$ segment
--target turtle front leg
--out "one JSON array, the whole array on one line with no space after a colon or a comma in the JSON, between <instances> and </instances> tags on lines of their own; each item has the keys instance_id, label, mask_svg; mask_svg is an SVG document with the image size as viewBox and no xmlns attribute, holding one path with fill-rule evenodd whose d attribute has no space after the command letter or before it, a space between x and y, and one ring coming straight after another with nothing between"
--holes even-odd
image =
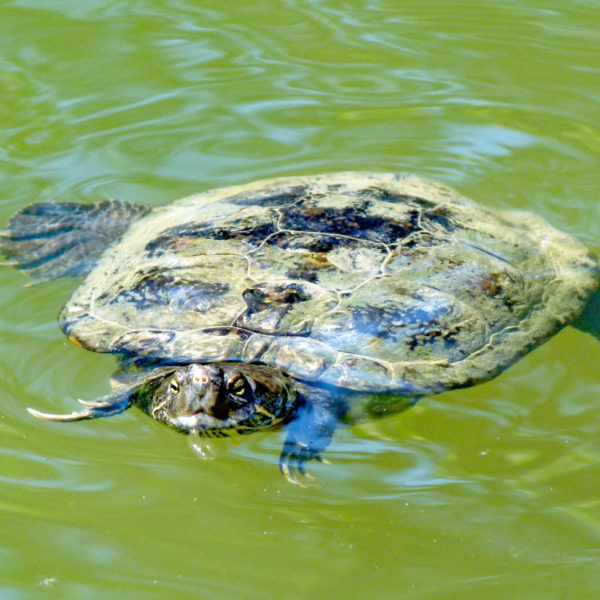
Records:
<instances>
[{"instance_id":1,"label":"turtle front leg","mask_svg":"<svg viewBox=\"0 0 600 600\"><path fill-rule=\"evenodd\" d=\"M330 443L338 422L339 418L331 407L314 401L305 401L299 408L287 426L287 436L285 440L279 462L280 469L285 478L291 483L304 487L314 479L306 470L305 465L308 460L315 460L329 464L321 455Z\"/></svg>"},{"instance_id":2,"label":"turtle front leg","mask_svg":"<svg viewBox=\"0 0 600 600\"><path fill-rule=\"evenodd\" d=\"M132 391L128 388L118 388L107 395L95 401L87 401L80 399L77 401L86 408L81 411L68 414L54 414L42 412L32 408L28 407L27 410L32 416L41 419L58 422L71 422L115 415L127 410L132 403Z\"/></svg>"},{"instance_id":3,"label":"turtle front leg","mask_svg":"<svg viewBox=\"0 0 600 600\"><path fill-rule=\"evenodd\" d=\"M82 411L65 414L57 414L45 413L32 408L27 408L28 412L35 417L49 421L70 422L112 416L125 411L133 404L144 400L166 376L173 372L173 367L157 368L150 372L141 372L128 377L125 383L119 385L108 394L94 401L86 401L78 398L79 403L85 407Z\"/></svg>"}]
</instances>

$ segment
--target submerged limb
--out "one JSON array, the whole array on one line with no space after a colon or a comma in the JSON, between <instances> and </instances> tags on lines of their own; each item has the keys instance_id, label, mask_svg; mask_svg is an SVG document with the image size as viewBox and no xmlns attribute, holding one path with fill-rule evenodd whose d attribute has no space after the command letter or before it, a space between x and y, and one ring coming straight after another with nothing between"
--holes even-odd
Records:
<instances>
[{"instance_id":1,"label":"submerged limb","mask_svg":"<svg viewBox=\"0 0 600 600\"><path fill-rule=\"evenodd\" d=\"M138 386L132 387L120 386L108 394L95 401L87 401L78 399L78 402L85 407L84 410L67 414L54 414L42 412L32 408L27 408L29 413L38 418L51 421L68 422L83 420L115 415L125 411L131 406L136 390L137 392Z\"/></svg>"},{"instance_id":2,"label":"submerged limb","mask_svg":"<svg viewBox=\"0 0 600 600\"><path fill-rule=\"evenodd\" d=\"M84 410L67 414L57 414L47 413L28 407L27 410L33 417L50 421L63 422L71 422L115 415L125 411L131 404L131 396L126 397L111 398L112 402L108 402L103 399L96 401L86 401L78 399L79 403L86 407Z\"/></svg>"},{"instance_id":3,"label":"submerged limb","mask_svg":"<svg viewBox=\"0 0 600 600\"><path fill-rule=\"evenodd\" d=\"M314 479L306 470L306 463L310 460L314 460L328 464L326 460L322 458L321 453L328 447L339 420L338 416L327 403L322 403L315 401L306 401L298 409L293 419L287 426L287 435L279 461L280 470L286 479L292 483L304 487Z\"/></svg>"},{"instance_id":4,"label":"submerged limb","mask_svg":"<svg viewBox=\"0 0 600 600\"><path fill-rule=\"evenodd\" d=\"M149 373L143 372L131 377L127 385L119 385L106 395L94 401L78 400L81 405L85 407L82 411L65 414L57 414L47 413L31 408L27 408L28 412L35 417L46 420L60 422L71 422L111 416L124 412L132 405L142 400L156 388L165 376L172 373L172 369L162 368Z\"/></svg>"},{"instance_id":5,"label":"submerged limb","mask_svg":"<svg viewBox=\"0 0 600 600\"><path fill-rule=\"evenodd\" d=\"M29 205L12 216L6 229L0 232L0 252L5 258L3 265L26 271L41 282L68 276L77 276L89 272L102 252L129 228L132 222L149 212L149 207L116 200L107 200L94 204L59 202L45 202Z\"/></svg>"},{"instance_id":6,"label":"submerged limb","mask_svg":"<svg viewBox=\"0 0 600 600\"><path fill-rule=\"evenodd\" d=\"M579 318L573 324L574 327L595 337L600 341L600 287L589 299L587 304Z\"/></svg>"}]
</instances>

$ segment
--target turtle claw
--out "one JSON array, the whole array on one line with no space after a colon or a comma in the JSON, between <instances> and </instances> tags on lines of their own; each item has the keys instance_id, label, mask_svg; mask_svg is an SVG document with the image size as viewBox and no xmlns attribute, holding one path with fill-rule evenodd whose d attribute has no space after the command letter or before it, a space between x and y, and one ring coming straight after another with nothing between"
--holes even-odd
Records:
<instances>
[{"instance_id":1,"label":"turtle claw","mask_svg":"<svg viewBox=\"0 0 600 600\"><path fill-rule=\"evenodd\" d=\"M100 415L94 415L92 410L90 409L78 412L74 412L70 414L55 414L42 412L32 408L28 407L27 410L32 416L43 420L59 422L71 422L93 418Z\"/></svg>"},{"instance_id":2,"label":"turtle claw","mask_svg":"<svg viewBox=\"0 0 600 600\"><path fill-rule=\"evenodd\" d=\"M27 408L27 411L34 416L41 419L58 422L72 422L110 416L123 412L128 407L122 405L99 401L95 402L86 401L78 399L79 403L86 407L85 410L68 414L59 414L45 413L32 408Z\"/></svg>"},{"instance_id":3,"label":"turtle claw","mask_svg":"<svg viewBox=\"0 0 600 600\"><path fill-rule=\"evenodd\" d=\"M325 464L331 464L318 454L312 454L307 447L297 446L294 449L283 449L279 462L280 471L287 481L302 488L312 487L316 487L315 477L306 471L306 462L309 460L316 460Z\"/></svg>"},{"instance_id":4,"label":"turtle claw","mask_svg":"<svg viewBox=\"0 0 600 600\"><path fill-rule=\"evenodd\" d=\"M37 418L50 421L61 422L72 422L91 419L113 415L122 412L127 407L121 405L112 403L105 401L86 401L78 398L78 402L85 407L85 410L68 414L55 414L42 412L32 408L27 408L28 412Z\"/></svg>"},{"instance_id":5,"label":"turtle claw","mask_svg":"<svg viewBox=\"0 0 600 600\"><path fill-rule=\"evenodd\" d=\"M323 464L327 466L331 466L333 464L330 460L326 459L319 455L318 455L314 458Z\"/></svg>"},{"instance_id":6,"label":"turtle claw","mask_svg":"<svg viewBox=\"0 0 600 600\"><path fill-rule=\"evenodd\" d=\"M99 400L95 401L87 401L82 399L78 399L76 401L87 408L96 409L100 409L113 408L115 407L114 403L111 403L107 401L103 401Z\"/></svg>"},{"instance_id":7,"label":"turtle claw","mask_svg":"<svg viewBox=\"0 0 600 600\"><path fill-rule=\"evenodd\" d=\"M27 408L28 412L33 416L40 419L59 422L71 422L112 416L124 412L135 402L135 397L139 390L145 390L147 385L155 385L165 377L165 370L158 369L152 373L141 373L137 376L132 378L128 384L119 385L108 394L93 401L89 401L81 399L76 400L84 407L84 410L67 414L57 414L45 413L32 408Z\"/></svg>"},{"instance_id":8,"label":"turtle claw","mask_svg":"<svg viewBox=\"0 0 600 600\"><path fill-rule=\"evenodd\" d=\"M305 488L312 487L316 487L315 481L313 476L305 472L302 475L302 479L295 472L302 473L302 470L296 466L296 467L286 464L281 467L281 471L283 475L288 482L293 484L299 487Z\"/></svg>"},{"instance_id":9,"label":"turtle claw","mask_svg":"<svg viewBox=\"0 0 600 600\"><path fill-rule=\"evenodd\" d=\"M95 401L89 401L78 399L79 404L86 408L84 410L67 414L59 414L45 413L32 408L27 408L28 412L36 418L52 421L61 422L72 422L110 416L118 414L124 411L130 406L132 394L136 387L121 386L120 388L113 390L113 392Z\"/></svg>"}]
</instances>

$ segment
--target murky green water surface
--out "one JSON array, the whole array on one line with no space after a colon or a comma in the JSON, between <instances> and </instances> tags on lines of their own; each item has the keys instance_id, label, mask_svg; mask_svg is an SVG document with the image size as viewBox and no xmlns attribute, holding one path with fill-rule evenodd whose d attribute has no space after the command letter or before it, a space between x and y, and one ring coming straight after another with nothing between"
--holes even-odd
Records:
<instances>
[{"instance_id":1,"label":"murky green water surface","mask_svg":"<svg viewBox=\"0 0 600 600\"><path fill-rule=\"evenodd\" d=\"M0 271L1 299L0 330L0 598L69 598L295 598L542 599L597 598L600 593L600 393L598 340L568 328L491 383L425 400L405 414L339 431L328 455L334 464L311 466L320 487L304 490L285 483L276 466L283 433L272 432L214 444L214 460L198 459L185 438L133 410L112 419L63 425L36 421L24 411L30 404L49 411L71 411L76 397L94 398L106 392L115 359L74 348L59 333L54 317L76 283L70 280L25 290L23 275L7 269ZM155 206L197 191L265 177L353 169L411 171L440 180L493 207L533 210L600 251L599 153L600 149L600 43L597 1L400 2L388 0L259 0L252 2L14 0L2 2L0 24L0 221L33 200L95 201L114 196Z\"/></svg>"}]
</instances>

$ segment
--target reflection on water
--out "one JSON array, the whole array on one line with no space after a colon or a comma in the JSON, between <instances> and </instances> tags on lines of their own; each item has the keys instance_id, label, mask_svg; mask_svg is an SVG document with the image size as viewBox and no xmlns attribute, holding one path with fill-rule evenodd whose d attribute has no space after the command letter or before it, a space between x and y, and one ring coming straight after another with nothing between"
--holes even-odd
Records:
<instances>
[{"instance_id":1,"label":"reflection on water","mask_svg":"<svg viewBox=\"0 0 600 600\"><path fill-rule=\"evenodd\" d=\"M106 393L115 359L81 351L62 338L54 318L76 282L25 290L20 274L3 269L0 374L1 591L6 598L61 597L165 597L248 598L312 597L521 598L596 597L599 590L599 491L598 341L569 328L490 383L424 400L401 415L340 430L327 454L333 465L310 465L319 486L303 490L287 484L276 469L284 432L256 434L237 441L215 440L215 460L200 460L181 436L134 410L110 419L66 425L35 422L24 410L31 405L54 412L69 411L77 397L92 399ZM447 183L495 208L532 210L600 252L600 208L597 178L600 142L596 12L595 3L409 2L257 1L198 5L182 0L145 3L6 1L0 21L0 171L2 175L1 221L33 200L95 201L111 196L155 206L201 190L273 176L355 169L410 171Z\"/></svg>"}]
</instances>

